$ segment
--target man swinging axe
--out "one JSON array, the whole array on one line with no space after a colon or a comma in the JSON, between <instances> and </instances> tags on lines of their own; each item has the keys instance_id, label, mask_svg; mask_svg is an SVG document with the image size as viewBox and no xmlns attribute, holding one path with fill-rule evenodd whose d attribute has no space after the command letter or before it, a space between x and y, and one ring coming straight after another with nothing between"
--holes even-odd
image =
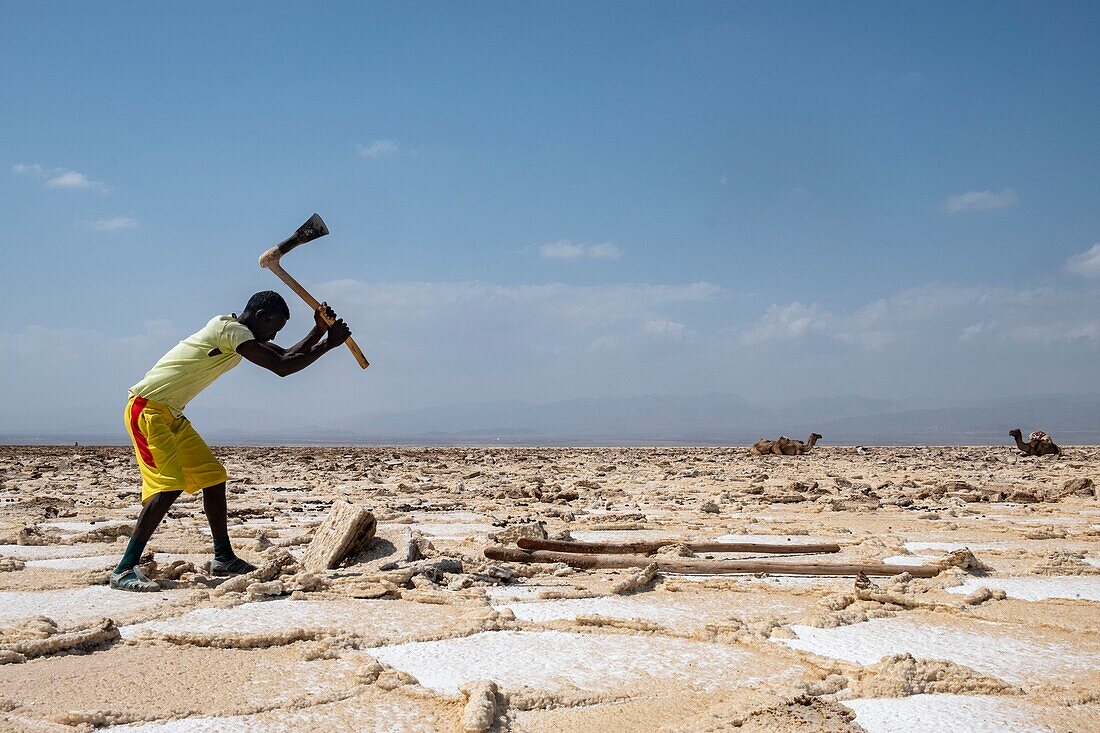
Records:
<instances>
[{"instance_id":1,"label":"man swinging axe","mask_svg":"<svg viewBox=\"0 0 1100 733\"><path fill-rule=\"evenodd\" d=\"M237 575L256 568L234 554L227 531L226 471L182 412L185 407L200 391L245 359L282 377L301 371L329 351L347 343L364 368L367 362L351 339L349 327L326 304L316 302L295 280L291 286L314 308L314 326L300 342L286 350L271 341L291 317L286 301L275 291L262 291L251 296L240 314L214 316L205 326L170 349L131 390L123 417L133 445L142 479L141 509L125 554L108 579L112 588L130 591L157 591L161 588L137 567L147 542L181 492L202 492L203 506L213 538L214 556L210 566L211 575ZM329 233L321 218L315 213L295 234L264 253L260 262L290 283L293 279L279 266L279 258L293 248Z\"/></svg>"}]
</instances>

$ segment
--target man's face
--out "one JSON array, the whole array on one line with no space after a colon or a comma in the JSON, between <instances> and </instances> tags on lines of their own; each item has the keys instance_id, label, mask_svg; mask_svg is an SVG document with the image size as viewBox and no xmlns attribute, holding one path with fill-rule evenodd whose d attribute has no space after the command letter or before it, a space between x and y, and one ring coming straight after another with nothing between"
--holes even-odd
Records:
<instances>
[{"instance_id":1,"label":"man's face","mask_svg":"<svg viewBox=\"0 0 1100 733\"><path fill-rule=\"evenodd\" d=\"M280 314L268 311L264 309L260 309L256 314L253 324L255 327L254 334L259 341L271 341L285 325L288 319Z\"/></svg>"}]
</instances>

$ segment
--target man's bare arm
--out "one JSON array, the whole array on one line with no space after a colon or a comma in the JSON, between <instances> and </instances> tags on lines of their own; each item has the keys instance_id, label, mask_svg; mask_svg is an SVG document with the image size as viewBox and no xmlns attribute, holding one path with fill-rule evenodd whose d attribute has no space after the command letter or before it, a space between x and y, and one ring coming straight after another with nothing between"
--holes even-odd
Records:
<instances>
[{"instance_id":1,"label":"man's bare arm","mask_svg":"<svg viewBox=\"0 0 1100 733\"><path fill-rule=\"evenodd\" d=\"M312 330L298 343L283 352L287 354L307 353L313 346L317 344L328 329L330 324L336 320L336 314L327 303L323 303L314 313L315 324Z\"/></svg>"},{"instance_id":2,"label":"man's bare arm","mask_svg":"<svg viewBox=\"0 0 1100 733\"><path fill-rule=\"evenodd\" d=\"M324 340L310 345L308 349L295 353L294 349L285 350L274 344L254 340L245 342L238 347L237 352L246 359L282 377L288 376L302 370L317 360L321 355L343 344L350 335L350 331L342 320L337 320L329 328ZM294 347L296 349L310 339L308 338Z\"/></svg>"}]
</instances>

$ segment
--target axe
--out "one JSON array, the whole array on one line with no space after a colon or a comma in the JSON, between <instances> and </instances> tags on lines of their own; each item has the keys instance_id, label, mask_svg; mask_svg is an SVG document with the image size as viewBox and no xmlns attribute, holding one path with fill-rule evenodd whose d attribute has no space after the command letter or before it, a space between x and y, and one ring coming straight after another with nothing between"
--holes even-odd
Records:
<instances>
[{"instance_id":1,"label":"axe","mask_svg":"<svg viewBox=\"0 0 1100 733\"><path fill-rule=\"evenodd\" d=\"M293 235L263 253L258 260L260 266L271 271L295 292L314 310L320 307L320 303L299 283L280 266L281 257L300 245L329 234L329 230L320 216L314 213ZM367 368L369 363L353 339L349 337L345 342L362 368Z\"/></svg>"}]
</instances>

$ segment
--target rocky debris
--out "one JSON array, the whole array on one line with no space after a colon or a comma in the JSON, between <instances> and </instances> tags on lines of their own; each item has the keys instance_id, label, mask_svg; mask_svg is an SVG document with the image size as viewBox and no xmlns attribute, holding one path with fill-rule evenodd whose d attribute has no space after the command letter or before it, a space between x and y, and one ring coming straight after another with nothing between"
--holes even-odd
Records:
<instances>
[{"instance_id":1,"label":"rocky debris","mask_svg":"<svg viewBox=\"0 0 1100 733\"><path fill-rule=\"evenodd\" d=\"M700 510L702 513L715 514L720 514L720 508L718 504L713 501L706 501L700 506Z\"/></svg>"},{"instance_id":2,"label":"rocky debris","mask_svg":"<svg viewBox=\"0 0 1100 733\"><path fill-rule=\"evenodd\" d=\"M1093 498L1099 495L1094 482L1092 478L1078 477L1064 482L1061 488L1060 497L1075 496L1080 496L1089 498Z\"/></svg>"},{"instance_id":3,"label":"rocky debris","mask_svg":"<svg viewBox=\"0 0 1100 733\"><path fill-rule=\"evenodd\" d=\"M248 587L256 583L266 583L274 580L283 575L292 575L298 572L299 566L294 557L284 550L278 549L273 549L268 551L265 562L254 571L231 578L217 586L212 593L216 597L231 593L247 592Z\"/></svg>"},{"instance_id":4,"label":"rocky debris","mask_svg":"<svg viewBox=\"0 0 1100 733\"><path fill-rule=\"evenodd\" d=\"M544 522L530 522L526 523L521 523L511 524L502 530L494 533L490 535L490 539L501 544L514 545L519 538L547 539L548 535L545 526Z\"/></svg>"},{"instance_id":5,"label":"rocky debris","mask_svg":"<svg viewBox=\"0 0 1100 733\"><path fill-rule=\"evenodd\" d=\"M461 685L460 692L467 698L461 717L462 730L466 733L487 733L492 726L496 716L498 690L495 682L484 680L479 680Z\"/></svg>"},{"instance_id":6,"label":"rocky debris","mask_svg":"<svg viewBox=\"0 0 1100 733\"><path fill-rule=\"evenodd\" d=\"M325 520L318 529L301 560L301 565L308 570L323 570L336 568L347 558L367 548L374 537L377 525L374 515L366 509L342 500L335 501Z\"/></svg>"},{"instance_id":7,"label":"rocky debris","mask_svg":"<svg viewBox=\"0 0 1100 733\"><path fill-rule=\"evenodd\" d=\"M22 561L15 558L7 557L0 557L0 572L11 572L24 569L25 563Z\"/></svg>"},{"instance_id":8,"label":"rocky debris","mask_svg":"<svg viewBox=\"0 0 1100 733\"><path fill-rule=\"evenodd\" d=\"M1094 566L1084 561L1085 552L1053 551L1037 562L1031 568L1031 572L1037 575L1048 576L1100 575L1100 567Z\"/></svg>"},{"instance_id":9,"label":"rocky debris","mask_svg":"<svg viewBox=\"0 0 1100 733\"><path fill-rule=\"evenodd\" d=\"M1005 600L1008 596L1003 590L997 589L992 589L985 587L980 587L963 598L964 605L973 606L980 605L991 600Z\"/></svg>"},{"instance_id":10,"label":"rocky debris","mask_svg":"<svg viewBox=\"0 0 1100 733\"><path fill-rule=\"evenodd\" d=\"M859 697L903 697L920 694L1009 694L1017 692L1016 688L999 679L981 674L968 667L946 660L915 659L911 654L899 654L884 658L877 663L860 669L857 677L850 685L850 689Z\"/></svg>"},{"instance_id":11,"label":"rocky debris","mask_svg":"<svg viewBox=\"0 0 1100 733\"><path fill-rule=\"evenodd\" d=\"M107 646L119 639L120 635L113 620L106 618L97 619L88 624L66 630L61 630L52 619L42 616L26 618L17 625L0 630L0 660L5 660L9 663L69 651L89 651Z\"/></svg>"},{"instance_id":12,"label":"rocky debris","mask_svg":"<svg viewBox=\"0 0 1100 733\"><path fill-rule=\"evenodd\" d=\"M993 569L980 560L972 551L967 548L963 548L949 553L945 558L939 560L934 564L941 568L945 569L954 567L970 572L979 574L988 572Z\"/></svg>"},{"instance_id":13,"label":"rocky debris","mask_svg":"<svg viewBox=\"0 0 1100 733\"><path fill-rule=\"evenodd\" d=\"M647 589L654 580L658 574L658 567L657 563L652 563L634 572L612 585L609 592L616 595L623 595L633 593Z\"/></svg>"}]
</instances>

